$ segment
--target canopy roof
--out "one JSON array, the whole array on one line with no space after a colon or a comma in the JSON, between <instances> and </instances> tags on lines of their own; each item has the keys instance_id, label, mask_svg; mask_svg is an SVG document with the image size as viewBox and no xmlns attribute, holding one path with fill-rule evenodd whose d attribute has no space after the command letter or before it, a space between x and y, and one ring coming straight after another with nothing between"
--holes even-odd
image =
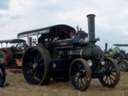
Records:
<instances>
[{"instance_id":1,"label":"canopy roof","mask_svg":"<svg viewBox=\"0 0 128 96\"><path fill-rule=\"evenodd\" d=\"M12 39L8 40L0 40L0 43L20 43L24 42L25 44L26 41L22 39Z\"/></svg>"},{"instance_id":2,"label":"canopy roof","mask_svg":"<svg viewBox=\"0 0 128 96\"><path fill-rule=\"evenodd\" d=\"M65 36L70 37L70 36L75 34L76 32L74 28L68 25L60 24L58 25L56 25L52 26L39 29L28 31L23 32L18 34L17 37L20 38L32 36L37 35L37 36L41 34L49 34L53 36L58 35L58 34L62 36L62 35Z\"/></svg>"}]
</instances>

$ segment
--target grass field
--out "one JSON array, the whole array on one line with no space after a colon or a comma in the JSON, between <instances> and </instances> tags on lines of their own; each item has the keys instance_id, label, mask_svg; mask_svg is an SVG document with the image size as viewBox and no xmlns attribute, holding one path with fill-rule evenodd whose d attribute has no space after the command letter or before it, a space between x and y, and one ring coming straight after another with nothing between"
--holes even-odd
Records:
<instances>
[{"instance_id":1,"label":"grass field","mask_svg":"<svg viewBox=\"0 0 128 96\"><path fill-rule=\"evenodd\" d=\"M59 82L51 81L49 85L45 86L40 86L30 85L26 83L21 73L20 74L16 74L8 72L7 77L7 82L11 83L10 84L10 85L2 89L1 87L0 90L0 96L128 96L128 73L121 73L121 78L119 84L115 87L117 88L112 89L106 88L101 85L98 81L99 80L92 80L91 84L88 90L84 92L81 92L76 90L72 88L68 82Z\"/></svg>"}]
</instances>

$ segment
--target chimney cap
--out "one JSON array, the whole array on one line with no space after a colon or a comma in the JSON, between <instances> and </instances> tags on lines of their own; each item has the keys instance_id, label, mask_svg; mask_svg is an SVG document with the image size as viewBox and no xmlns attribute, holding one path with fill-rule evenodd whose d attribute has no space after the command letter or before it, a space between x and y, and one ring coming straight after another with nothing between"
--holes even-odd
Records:
<instances>
[{"instance_id":1,"label":"chimney cap","mask_svg":"<svg viewBox=\"0 0 128 96\"><path fill-rule=\"evenodd\" d=\"M93 14L88 14L87 17L93 16L94 17L97 15Z\"/></svg>"}]
</instances>

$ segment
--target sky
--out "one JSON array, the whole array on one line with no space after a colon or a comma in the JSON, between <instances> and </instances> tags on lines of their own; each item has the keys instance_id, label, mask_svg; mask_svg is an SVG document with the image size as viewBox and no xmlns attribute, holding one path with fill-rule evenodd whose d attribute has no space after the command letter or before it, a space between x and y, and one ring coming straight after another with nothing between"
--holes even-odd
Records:
<instances>
[{"instance_id":1,"label":"sky","mask_svg":"<svg viewBox=\"0 0 128 96\"><path fill-rule=\"evenodd\" d=\"M103 48L104 48L105 42L108 42L110 47L115 43L128 43L128 0L0 0L0 40L5 39L9 39L16 38L17 33L30 30L33 29L41 28L57 24L67 24L74 27L79 26L84 30L88 32L87 20L86 15L91 13L96 15L96 37L100 37L100 41L97 43Z\"/></svg>"}]
</instances>

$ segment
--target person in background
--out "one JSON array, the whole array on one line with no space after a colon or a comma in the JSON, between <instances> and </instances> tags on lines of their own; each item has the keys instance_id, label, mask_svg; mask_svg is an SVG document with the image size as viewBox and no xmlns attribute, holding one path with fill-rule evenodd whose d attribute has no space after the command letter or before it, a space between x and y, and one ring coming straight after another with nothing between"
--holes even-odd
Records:
<instances>
[{"instance_id":1,"label":"person in background","mask_svg":"<svg viewBox=\"0 0 128 96\"><path fill-rule=\"evenodd\" d=\"M0 87L4 87L5 83L6 76L5 69L5 55L3 51L0 51Z\"/></svg>"},{"instance_id":2,"label":"person in background","mask_svg":"<svg viewBox=\"0 0 128 96\"><path fill-rule=\"evenodd\" d=\"M6 77L5 71L5 67L4 64L0 64L0 87L4 87L6 79L5 77Z\"/></svg>"}]
</instances>

